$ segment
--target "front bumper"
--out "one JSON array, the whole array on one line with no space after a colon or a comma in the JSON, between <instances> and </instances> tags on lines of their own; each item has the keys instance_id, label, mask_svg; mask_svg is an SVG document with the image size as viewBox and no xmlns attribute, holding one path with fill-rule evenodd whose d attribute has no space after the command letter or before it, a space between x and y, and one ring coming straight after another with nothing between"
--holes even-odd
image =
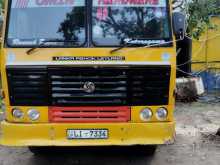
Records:
<instances>
[{"instance_id":1,"label":"front bumper","mask_svg":"<svg viewBox=\"0 0 220 165\"><path fill-rule=\"evenodd\" d=\"M35 124L21 124L9 123L4 120L1 124L1 133L0 144L8 146L97 146L120 145L125 145L123 146L132 145L140 145L161 144L165 144L170 143L174 140L175 130L175 126L174 122L154 123L105 123L99 124L95 123L75 124L60 124L55 123ZM109 139L103 140L68 140L66 137L66 129L109 129Z\"/></svg>"}]
</instances>

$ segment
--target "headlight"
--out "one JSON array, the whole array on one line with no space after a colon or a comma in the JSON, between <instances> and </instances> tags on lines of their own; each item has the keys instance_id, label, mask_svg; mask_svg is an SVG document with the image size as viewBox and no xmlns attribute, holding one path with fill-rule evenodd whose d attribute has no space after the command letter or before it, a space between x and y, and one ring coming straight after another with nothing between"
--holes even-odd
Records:
<instances>
[{"instance_id":1,"label":"headlight","mask_svg":"<svg viewBox=\"0 0 220 165\"><path fill-rule=\"evenodd\" d=\"M13 118L14 117L18 119L20 119L24 117L24 113L19 109L18 108L14 108L12 111Z\"/></svg>"},{"instance_id":2,"label":"headlight","mask_svg":"<svg viewBox=\"0 0 220 165\"><path fill-rule=\"evenodd\" d=\"M29 118L33 121L38 120L40 116L40 114L37 110L33 109L30 109L27 113Z\"/></svg>"},{"instance_id":3,"label":"headlight","mask_svg":"<svg viewBox=\"0 0 220 165\"><path fill-rule=\"evenodd\" d=\"M145 121L149 121L151 118L153 114L151 110L152 109L147 108L143 109L140 113L140 116L141 120Z\"/></svg>"},{"instance_id":4,"label":"headlight","mask_svg":"<svg viewBox=\"0 0 220 165\"><path fill-rule=\"evenodd\" d=\"M168 119L167 118L168 112L166 108L159 108L156 113L156 118L161 121Z\"/></svg>"}]
</instances>

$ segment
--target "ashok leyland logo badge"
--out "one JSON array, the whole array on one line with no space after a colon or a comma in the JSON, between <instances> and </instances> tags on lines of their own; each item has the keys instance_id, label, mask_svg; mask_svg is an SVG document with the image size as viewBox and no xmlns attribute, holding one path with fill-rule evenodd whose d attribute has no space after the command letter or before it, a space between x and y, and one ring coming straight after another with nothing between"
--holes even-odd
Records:
<instances>
[{"instance_id":1,"label":"ashok leyland logo badge","mask_svg":"<svg viewBox=\"0 0 220 165\"><path fill-rule=\"evenodd\" d=\"M95 84L92 82L85 82L85 84L83 86L83 90L87 93L93 93L95 90Z\"/></svg>"}]
</instances>

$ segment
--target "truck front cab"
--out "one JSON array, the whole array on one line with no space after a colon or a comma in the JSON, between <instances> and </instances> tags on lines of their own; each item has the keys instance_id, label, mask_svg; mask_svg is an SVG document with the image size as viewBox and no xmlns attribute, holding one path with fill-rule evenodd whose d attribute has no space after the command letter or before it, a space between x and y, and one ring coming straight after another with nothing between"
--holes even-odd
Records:
<instances>
[{"instance_id":1,"label":"truck front cab","mask_svg":"<svg viewBox=\"0 0 220 165\"><path fill-rule=\"evenodd\" d=\"M2 62L1 69L6 117L2 124L1 144L12 146L65 146L138 145L166 144L172 142L175 134L173 113L175 101L176 53L175 38L172 31L171 12L171 3L167 0L129 0L81 0L75 1L71 0L59 1L37 0L8 0L6 6L7 12L1 58ZM175 16L174 25L176 34L182 35L183 27L176 23L181 21L180 16Z\"/></svg>"}]
</instances>

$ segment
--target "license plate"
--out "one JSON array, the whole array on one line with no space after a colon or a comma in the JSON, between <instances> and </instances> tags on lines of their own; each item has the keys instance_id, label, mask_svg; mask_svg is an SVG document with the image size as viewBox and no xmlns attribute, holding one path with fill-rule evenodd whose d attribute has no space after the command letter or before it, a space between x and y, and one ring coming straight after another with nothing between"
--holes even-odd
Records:
<instances>
[{"instance_id":1,"label":"license plate","mask_svg":"<svg viewBox=\"0 0 220 165\"><path fill-rule=\"evenodd\" d=\"M70 129L68 130L67 131L67 138L70 139L108 139L108 130L106 129Z\"/></svg>"}]
</instances>

